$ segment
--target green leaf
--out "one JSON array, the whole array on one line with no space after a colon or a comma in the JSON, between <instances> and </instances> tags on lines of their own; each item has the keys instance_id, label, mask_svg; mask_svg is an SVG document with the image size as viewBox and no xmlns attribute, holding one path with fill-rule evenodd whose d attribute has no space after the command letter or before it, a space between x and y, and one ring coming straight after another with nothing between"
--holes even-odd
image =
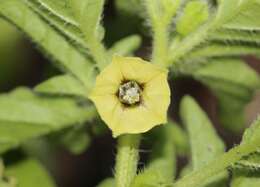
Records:
<instances>
[{"instance_id":1,"label":"green leaf","mask_svg":"<svg viewBox=\"0 0 260 187\"><path fill-rule=\"evenodd\" d=\"M189 96L185 96L182 101L180 110L181 118L187 129L189 137L191 147L192 161L192 166L193 170L196 170L207 164L208 162L212 160L225 151L225 147L223 142L218 136L210 121L205 113L193 99Z\"/></svg>"},{"instance_id":2,"label":"green leaf","mask_svg":"<svg viewBox=\"0 0 260 187\"><path fill-rule=\"evenodd\" d=\"M55 144L59 144L62 145L72 153L76 155L82 154L89 146L91 142L91 138L84 127L85 126L74 126L74 127L66 129L62 131L60 131L56 134L53 135L53 139L52 139Z\"/></svg>"},{"instance_id":3,"label":"green leaf","mask_svg":"<svg viewBox=\"0 0 260 187\"><path fill-rule=\"evenodd\" d=\"M229 41L236 42L246 42L255 44L259 44L260 42L260 33L258 32L253 32L240 30L228 29L220 29L216 31L209 34L209 37L214 40L221 41L226 41L231 42Z\"/></svg>"},{"instance_id":4,"label":"green leaf","mask_svg":"<svg viewBox=\"0 0 260 187\"><path fill-rule=\"evenodd\" d=\"M210 63L204 66L193 72L193 76L198 80L210 87L213 92L217 97L219 102L219 111L220 119L223 125L229 129L236 132L241 131L245 124L244 121L244 108L246 104L250 101L253 96L254 92L260 87L260 79L258 74L251 68L241 60L221 59L223 60L211 60Z\"/></svg>"},{"instance_id":5,"label":"green leaf","mask_svg":"<svg viewBox=\"0 0 260 187\"><path fill-rule=\"evenodd\" d=\"M208 11L208 7L207 3L199 0L194 0L196 1L191 1L187 3L183 11L183 14L177 22L176 28L177 32L183 36L185 36L194 31L207 20L209 15Z\"/></svg>"},{"instance_id":6,"label":"green leaf","mask_svg":"<svg viewBox=\"0 0 260 187\"><path fill-rule=\"evenodd\" d=\"M215 56L219 57L228 56L240 56L246 54L258 54L258 46L250 45L244 45L239 43L231 46L225 45L215 46L215 44L207 43L206 41L213 38L214 39L213 35L221 29L228 28L227 25L228 23L232 23L233 20L241 16L247 17L247 15L252 14L252 18L248 23L251 21L253 22L260 16L256 15L258 5L255 7L255 3L259 4L259 0L218 0L218 10L212 14L209 18L209 20L195 31L191 33L186 37L182 40L176 43L176 37L171 41L170 48L170 54L169 58L171 64L176 63L174 68L177 73L182 68L183 64L182 62L191 60L197 63L203 58ZM238 32L234 36L238 42L243 41L250 41L249 36L242 33L241 37L241 29L234 28L234 32ZM200 45L203 47L198 49L193 52L194 48L199 46ZM252 35L256 37L258 36L257 31ZM221 35L225 35L226 38L228 34L227 32ZM220 41L227 44L225 39ZM252 27L251 30L247 28L247 31L252 31L253 29ZM234 38L232 36L228 38ZM238 40L239 37L242 40ZM253 42L254 44L258 42ZM244 22L244 26L246 26Z\"/></svg>"},{"instance_id":7,"label":"green leaf","mask_svg":"<svg viewBox=\"0 0 260 187\"><path fill-rule=\"evenodd\" d=\"M244 133L242 139L242 143L247 143L253 141L259 137L260 131L260 116L258 116L258 117L255 121L250 127L251 128L247 128Z\"/></svg>"},{"instance_id":8,"label":"green leaf","mask_svg":"<svg viewBox=\"0 0 260 187\"><path fill-rule=\"evenodd\" d=\"M233 165L233 174L232 178L231 187L249 187L247 186L254 187L258 187L260 184L259 172L260 166L260 157L259 152L255 152L250 154L246 156L241 160L237 162ZM260 129L260 120L259 116L258 118L251 126L251 127L246 130L243 136L242 143L243 144L249 143L253 141L259 137Z\"/></svg>"},{"instance_id":9,"label":"green leaf","mask_svg":"<svg viewBox=\"0 0 260 187\"><path fill-rule=\"evenodd\" d=\"M50 1L45 0L45 3L44 1L34 0L26 0L27 5L31 8L46 20L49 24L57 29L67 37L69 42L76 47L80 49L86 53L87 49L85 48L87 48L86 44L84 40L84 36L78 26L78 23L74 23L75 21L72 23L67 19L66 15L62 14L62 15L56 13L55 10L57 10L61 8L65 9L65 12L69 12L70 8L66 6L66 2L64 5L64 1ZM54 9L48 6L49 2L57 3L56 7L58 8Z\"/></svg>"},{"instance_id":10,"label":"green leaf","mask_svg":"<svg viewBox=\"0 0 260 187\"><path fill-rule=\"evenodd\" d=\"M220 0L219 3L221 5L219 5L217 14L215 22L216 25L222 25L227 23L231 21L243 12L243 11L248 9L252 3L256 0Z\"/></svg>"},{"instance_id":11,"label":"green leaf","mask_svg":"<svg viewBox=\"0 0 260 187\"><path fill-rule=\"evenodd\" d=\"M234 147L227 152L221 155L220 156L197 171L195 171L185 176L172 185L172 186L179 187L194 187L199 186L202 182L206 181L211 177L226 170L229 167L240 160L244 157L255 152L259 149L260 141L259 132L260 128L260 120L258 119L254 124L253 126L246 130L243 139L246 139L239 145Z\"/></svg>"},{"instance_id":12,"label":"green leaf","mask_svg":"<svg viewBox=\"0 0 260 187\"><path fill-rule=\"evenodd\" d=\"M255 172L259 172L260 170L260 156L259 152L254 152L256 153L253 153L249 155L248 155L241 160L236 163L232 166L233 172L240 171L250 172L254 173Z\"/></svg>"},{"instance_id":13,"label":"green leaf","mask_svg":"<svg viewBox=\"0 0 260 187\"><path fill-rule=\"evenodd\" d=\"M88 89L92 86L94 77L94 68L93 64L72 47L69 43L50 26L43 20L34 12L21 1L17 0L3 0L0 4L0 13L5 17L12 22L27 34L35 42L42 48L43 48L45 52L56 60L57 60L59 66L60 66L68 72L73 74L75 76L85 84Z\"/></svg>"},{"instance_id":14,"label":"green leaf","mask_svg":"<svg viewBox=\"0 0 260 187\"><path fill-rule=\"evenodd\" d=\"M260 16L260 1L258 0L243 0L245 1L239 4L241 4L239 9L240 9L239 13L235 14L237 15L231 18L233 19L229 19L223 27L227 28L243 30L251 30L249 31L256 30L260 30L260 26L259 19L258 19ZM235 8L237 8L233 5L230 6L232 6Z\"/></svg>"},{"instance_id":15,"label":"green leaf","mask_svg":"<svg viewBox=\"0 0 260 187\"><path fill-rule=\"evenodd\" d=\"M213 126L208 118L206 114L200 107L193 98L189 96L185 96L181 101L180 112L181 118L186 127L188 132L191 149L191 165L193 172L203 167L223 153L225 152L225 146L223 142L217 134ZM212 177L208 179L206 184L210 186L219 185L222 181L226 179L227 176L225 172Z\"/></svg>"},{"instance_id":16,"label":"green leaf","mask_svg":"<svg viewBox=\"0 0 260 187\"><path fill-rule=\"evenodd\" d=\"M193 75L200 80L202 80L216 82L216 85L212 85L212 88L228 93L239 96L244 96L251 93L253 91L260 85L259 81L259 75L251 68L245 63L241 60L237 60L227 59L226 60L222 59L223 60L214 60L210 61L210 63L201 68L196 71ZM224 83L229 84L229 88L227 85L223 84L217 84L219 80L220 82ZM236 86L240 87L238 88L240 89L234 90ZM245 88L248 90L243 90L243 88ZM239 93L239 90L243 91Z\"/></svg>"},{"instance_id":17,"label":"green leaf","mask_svg":"<svg viewBox=\"0 0 260 187\"><path fill-rule=\"evenodd\" d=\"M250 154L246 156L242 159L234 164L232 167L233 168L233 172L235 172L243 174L243 172L245 172L244 174L251 171L252 172L259 171L260 169L260 155L259 151L257 151L255 152ZM260 117L258 117L258 119L252 124L250 128L246 129L246 130L243 135L242 142L243 143L249 143L249 142L254 140L258 135L259 137L260 129L260 125L259 121Z\"/></svg>"},{"instance_id":18,"label":"green leaf","mask_svg":"<svg viewBox=\"0 0 260 187\"><path fill-rule=\"evenodd\" d=\"M259 42L251 40L250 36L257 38L258 36L256 21L259 16L258 15L259 4L260 4L259 0L219 0L217 4L218 4L218 9L215 14L215 10L209 18L208 21L196 30L188 35L182 40L178 41L178 37L173 39L170 44L170 48L169 63L174 65L175 72L183 72L184 67L183 62L188 61L193 61L193 63L200 63L200 61L207 57L220 57L235 56L237 57L243 55L254 54L252 55L259 54L258 45L251 45ZM232 28L227 26L232 24L236 23L235 19L241 20L240 26ZM213 43L205 42L211 39L217 39L223 43L220 45ZM227 43L227 39L237 41L231 45ZM232 31L237 33L234 35L230 34L225 30L229 30L233 29ZM243 33L246 31L253 31L255 32L251 35ZM220 29L222 32L220 37L217 33ZM249 42L251 43L241 43L241 41ZM202 48L194 49L199 46ZM247 29L243 29L243 27L247 27ZM225 38L221 38L222 35Z\"/></svg>"},{"instance_id":19,"label":"green leaf","mask_svg":"<svg viewBox=\"0 0 260 187\"><path fill-rule=\"evenodd\" d=\"M52 78L40 84L35 87L35 91L40 93L56 95L60 95L79 96L85 98L87 98L88 92L87 94L87 89L85 88L83 84L73 77L69 75L61 75Z\"/></svg>"},{"instance_id":20,"label":"green leaf","mask_svg":"<svg viewBox=\"0 0 260 187\"><path fill-rule=\"evenodd\" d=\"M17 181L19 187L36 187L34 186L41 187L54 187L56 186L44 167L37 161L32 159L27 159L14 164L15 165L8 166L6 169L6 175L15 177Z\"/></svg>"},{"instance_id":21,"label":"green leaf","mask_svg":"<svg viewBox=\"0 0 260 187\"><path fill-rule=\"evenodd\" d=\"M68 0L27 0L25 1L30 1L38 4L43 7L56 16L68 23L77 26L79 25L75 19L69 7L68 6Z\"/></svg>"},{"instance_id":22,"label":"green leaf","mask_svg":"<svg viewBox=\"0 0 260 187\"><path fill-rule=\"evenodd\" d=\"M259 151L257 151L253 153L246 156L242 159L233 165L234 170L235 168L235 173L238 169L238 173L240 171L248 172L253 171L259 171L260 169L260 155ZM260 122L260 115L257 120L252 124L250 128L246 129L246 130L243 135L242 142L243 144L248 143L252 141L258 137L260 132L260 125L259 120Z\"/></svg>"},{"instance_id":23,"label":"green leaf","mask_svg":"<svg viewBox=\"0 0 260 187\"><path fill-rule=\"evenodd\" d=\"M91 54L97 63L100 69L102 69L107 65L108 61L107 53L101 41L103 38L104 34L104 30L100 23L104 5L104 0L67 0L67 1L70 6L72 11L75 18L78 22L83 33L84 33L84 37Z\"/></svg>"},{"instance_id":24,"label":"green leaf","mask_svg":"<svg viewBox=\"0 0 260 187\"><path fill-rule=\"evenodd\" d=\"M78 105L75 100L67 98L59 98L39 96L35 94L28 89L20 88L8 94L4 94L0 95L0 153L12 148L29 139L36 137L71 126L72 125L83 123L85 121L92 119L95 114L95 110L91 107L86 107L83 105Z\"/></svg>"},{"instance_id":25,"label":"green leaf","mask_svg":"<svg viewBox=\"0 0 260 187\"><path fill-rule=\"evenodd\" d=\"M260 54L258 46L242 44L228 44L230 45L224 44L211 44L200 48L196 49L193 51L188 55L187 55L186 59L192 60L196 60L205 58L216 57L240 57L244 55L258 55Z\"/></svg>"},{"instance_id":26,"label":"green leaf","mask_svg":"<svg viewBox=\"0 0 260 187\"><path fill-rule=\"evenodd\" d=\"M259 187L260 185L259 173L254 173L256 174L245 172L240 172L242 171L233 173L233 176L232 181L230 186L233 187Z\"/></svg>"},{"instance_id":27,"label":"green leaf","mask_svg":"<svg viewBox=\"0 0 260 187\"><path fill-rule=\"evenodd\" d=\"M113 45L109 50L109 54L110 52L111 56L115 54L123 56L126 56L131 55L140 47L141 43L141 37L137 35L133 35L124 38L113 44Z\"/></svg>"},{"instance_id":28,"label":"green leaf","mask_svg":"<svg viewBox=\"0 0 260 187\"><path fill-rule=\"evenodd\" d=\"M104 0L83 0L85 1L79 0L67 0L68 4L71 6L74 16L81 26L80 26L84 33L85 33L86 41L92 41L92 37L99 38L99 31L101 16L103 9L104 4Z\"/></svg>"}]
</instances>

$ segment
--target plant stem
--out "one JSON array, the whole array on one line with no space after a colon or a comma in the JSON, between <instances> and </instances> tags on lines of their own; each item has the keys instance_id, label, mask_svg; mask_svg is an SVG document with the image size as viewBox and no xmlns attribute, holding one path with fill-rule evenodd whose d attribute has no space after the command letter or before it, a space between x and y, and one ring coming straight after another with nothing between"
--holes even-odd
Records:
<instances>
[{"instance_id":1,"label":"plant stem","mask_svg":"<svg viewBox=\"0 0 260 187\"><path fill-rule=\"evenodd\" d=\"M115 175L116 183L116 187L130 187L134 177L136 176L137 166L139 158L138 147L139 149L140 139L140 135L123 135L119 137L118 142L118 149L116 161L116 165L115 169L116 171Z\"/></svg>"},{"instance_id":2,"label":"plant stem","mask_svg":"<svg viewBox=\"0 0 260 187\"><path fill-rule=\"evenodd\" d=\"M255 151L259 148L260 141L260 137L253 141L246 143L240 145L234 148L229 151L205 166L205 167L191 173L191 174L184 177L172 185L170 186L179 187L194 187L198 186L203 183L209 178L219 173L224 170L232 164L238 161L244 156Z\"/></svg>"},{"instance_id":3,"label":"plant stem","mask_svg":"<svg viewBox=\"0 0 260 187\"><path fill-rule=\"evenodd\" d=\"M163 24L157 24L154 28L154 33L153 50L153 54L152 61L157 64L162 65L166 65L168 62L168 38L167 25Z\"/></svg>"},{"instance_id":4,"label":"plant stem","mask_svg":"<svg viewBox=\"0 0 260 187\"><path fill-rule=\"evenodd\" d=\"M172 64L177 62L178 60L189 52L195 47L201 43L205 41L205 39L208 35L208 32L211 28L211 24L206 24L203 26L197 31L193 33L188 36L182 41L180 42L176 45L174 41L171 46L169 51L171 55L169 60L168 62Z\"/></svg>"}]
</instances>

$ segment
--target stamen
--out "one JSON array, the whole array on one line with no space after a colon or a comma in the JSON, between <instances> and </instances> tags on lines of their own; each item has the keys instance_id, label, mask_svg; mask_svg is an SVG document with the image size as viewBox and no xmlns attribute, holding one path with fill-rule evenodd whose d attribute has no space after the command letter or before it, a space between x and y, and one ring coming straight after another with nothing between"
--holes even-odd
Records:
<instances>
[{"instance_id":1,"label":"stamen","mask_svg":"<svg viewBox=\"0 0 260 187\"><path fill-rule=\"evenodd\" d=\"M121 86L120 84L118 96L120 101L124 104L130 105L134 105L140 103L141 99L141 92L142 90L138 83L135 81L129 81L125 83L124 82Z\"/></svg>"}]
</instances>

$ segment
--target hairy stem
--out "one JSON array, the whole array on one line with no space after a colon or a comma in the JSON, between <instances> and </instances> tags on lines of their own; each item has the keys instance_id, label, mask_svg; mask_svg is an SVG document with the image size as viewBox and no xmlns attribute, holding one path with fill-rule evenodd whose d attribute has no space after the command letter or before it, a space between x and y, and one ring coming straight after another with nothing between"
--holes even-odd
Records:
<instances>
[{"instance_id":1,"label":"hairy stem","mask_svg":"<svg viewBox=\"0 0 260 187\"><path fill-rule=\"evenodd\" d=\"M152 61L157 64L162 65L168 64L167 63L168 59L168 38L167 25L164 25L158 24L158 26L154 27L154 33L153 50L153 54Z\"/></svg>"},{"instance_id":2,"label":"hairy stem","mask_svg":"<svg viewBox=\"0 0 260 187\"><path fill-rule=\"evenodd\" d=\"M210 32L217 30L219 27L219 26L216 21L216 12L213 12L212 14L206 23L203 25L196 31L192 33L181 41L177 40L177 44L175 43L176 41L175 39L172 40L169 48L169 54L171 54L169 58L169 62L168 66L171 66L171 64L182 63L177 61L179 61L179 60L196 47L200 45L201 43L206 42Z\"/></svg>"},{"instance_id":3,"label":"hairy stem","mask_svg":"<svg viewBox=\"0 0 260 187\"><path fill-rule=\"evenodd\" d=\"M256 139L255 140L248 143L244 143L232 149L218 158L208 164L204 167L198 170L191 173L191 174L184 177L172 185L170 186L177 187L194 187L198 186L202 183L207 181L207 179L219 173L224 170L232 164L240 160L242 157L247 155L257 150L260 146L260 137Z\"/></svg>"},{"instance_id":4,"label":"hairy stem","mask_svg":"<svg viewBox=\"0 0 260 187\"><path fill-rule=\"evenodd\" d=\"M168 60L169 52L169 31L172 21L172 19L176 13L180 5L181 0L164 0L160 1L154 0L144 0L147 11L150 18L152 28L154 33L153 36L153 49L152 62L162 66L167 67L169 64Z\"/></svg>"},{"instance_id":5,"label":"hairy stem","mask_svg":"<svg viewBox=\"0 0 260 187\"><path fill-rule=\"evenodd\" d=\"M206 24L203 26L197 31L193 33L182 41L177 44L176 46L175 42L177 41L174 41L170 47L170 51L171 55L169 61L171 64L175 63L189 52L195 47L204 42L208 35L208 32L211 28L211 24Z\"/></svg>"},{"instance_id":6,"label":"hairy stem","mask_svg":"<svg viewBox=\"0 0 260 187\"><path fill-rule=\"evenodd\" d=\"M115 175L116 183L116 187L130 187L134 177L136 176L137 166L139 158L138 147L139 149L140 139L140 135L123 135L119 137L118 142L118 149L116 161L116 165L115 169L116 171Z\"/></svg>"}]
</instances>

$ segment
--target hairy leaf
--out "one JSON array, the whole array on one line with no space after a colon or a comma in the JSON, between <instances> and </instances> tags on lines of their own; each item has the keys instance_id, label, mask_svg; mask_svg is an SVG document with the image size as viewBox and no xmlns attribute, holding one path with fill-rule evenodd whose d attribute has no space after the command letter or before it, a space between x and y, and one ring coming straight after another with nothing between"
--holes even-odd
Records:
<instances>
[{"instance_id":1,"label":"hairy leaf","mask_svg":"<svg viewBox=\"0 0 260 187\"><path fill-rule=\"evenodd\" d=\"M242 174L245 172L244 174L251 171L252 172L260 171L260 154L259 150L246 156L242 159L233 165L234 172L236 172ZM260 129L259 131L260 125L259 121L260 117L258 117L258 119L252 124L250 128L246 129L246 130L243 135L242 142L243 143L247 143L254 140L259 135Z\"/></svg>"},{"instance_id":2,"label":"hairy leaf","mask_svg":"<svg viewBox=\"0 0 260 187\"><path fill-rule=\"evenodd\" d=\"M84 34L84 37L91 54L97 63L99 68L102 69L107 65L108 61L108 57L105 48L101 42L104 36L104 30L100 23L101 21L102 11L103 13L104 0L84 0L86 1L78 0L68 0L68 4L70 5L72 11L75 18L79 24L81 29Z\"/></svg>"},{"instance_id":3,"label":"hairy leaf","mask_svg":"<svg viewBox=\"0 0 260 187\"><path fill-rule=\"evenodd\" d=\"M224 144L220 138L219 138L206 114L205 114L196 102L189 96L185 96L181 103L181 118L187 129L191 146L192 162L193 170L198 169L212 160L217 156L224 152L225 148Z\"/></svg>"},{"instance_id":4,"label":"hairy leaf","mask_svg":"<svg viewBox=\"0 0 260 187\"><path fill-rule=\"evenodd\" d=\"M208 21L195 31L191 33L181 40L176 42L176 38L173 39L170 46L170 54L169 58L171 63L175 63L175 67L177 73L180 69L184 69L183 61L192 60L194 64L199 63L202 58L211 57L242 56L240 55L254 54L252 55L258 54L258 46L256 45L258 40L251 41L258 37L257 25L253 26L257 19L258 15L257 15L259 7L259 0L218 0L218 9L215 16L214 10ZM244 21L239 23L239 27L229 28L227 24L237 23L233 20L240 19L239 17L243 17L249 21ZM226 45L207 42L210 39L217 39L217 41L226 44ZM255 31L251 34L247 33L245 35L245 31ZM228 41L235 41L235 43L227 42ZM251 30L249 27L250 21L251 23ZM248 27L248 29L243 29L243 27ZM251 43L241 43L241 41ZM201 48L196 49L199 45Z\"/></svg>"},{"instance_id":5,"label":"hairy leaf","mask_svg":"<svg viewBox=\"0 0 260 187\"><path fill-rule=\"evenodd\" d=\"M223 142L217 134L206 114L202 110L192 97L186 95L181 102L180 112L182 120L186 127L188 132L191 149L191 155L192 159L191 160L192 170L195 171L201 168L214 159L220 155L225 152L225 146ZM207 180L207 184L211 184L213 187L213 184L222 182L226 177L226 173L222 173Z\"/></svg>"},{"instance_id":6,"label":"hairy leaf","mask_svg":"<svg viewBox=\"0 0 260 187\"><path fill-rule=\"evenodd\" d=\"M42 2L38 0L26 0L25 2L36 12L40 15L52 26L53 26L66 36L70 42L80 49L87 51L87 47L85 41L84 42L84 37L78 26L78 24L73 24L66 19L62 19L67 16L62 15L58 16L57 16L54 9L48 7L48 4ZM69 7L66 6L65 8L69 10ZM60 2L58 1L52 1L55 2ZM63 7L62 3L60 6ZM44 0L47 2L49 1Z\"/></svg>"},{"instance_id":7,"label":"hairy leaf","mask_svg":"<svg viewBox=\"0 0 260 187\"><path fill-rule=\"evenodd\" d=\"M232 178L231 187L249 187L247 186L254 187L258 187L260 184L259 172L260 166L260 156L259 152L255 152L250 154L246 156L241 160L237 162L233 165L233 174ZM251 126L251 127L246 130L243 136L242 143L243 144L249 143L249 142L253 141L259 137L260 129L259 116L258 118Z\"/></svg>"},{"instance_id":8,"label":"hairy leaf","mask_svg":"<svg viewBox=\"0 0 260 187\"><path fill-rule=\"evenodd\" d=\"M231 29L220 29L216 31L209 34L210 39L220 41L234 42L246 42L255 44L259 44L260 42L260 34L259 32L247 31Z\"/></svg>"},{"instance_id":9,"label":"hairy leaf","mask_svg":"<svg viewBox=\"0 0 260 187\"><path fill-rule=\"evenodd\" d=\"M94 37L99 38L99 30L101 18L101 16L103 9L104 4L104 0L84 0L86 1L78 0L67 0L72 9L71 11L72 11L76 19L79 23L86 36L85 36L87 41L91 41L93 36Z\"/></svg>"},{"instance_id":10,"label":"hairy leaf","mask_svg":"<svg viewBox=\"0 0 260 187\"><path fill-rule=\"evenodd\" d=\"M83 122L92 118L95 113L93 107L86 108L82 106L76 104L75 100L63 98L50 98L36 95L29 90L22 88L20 88L8 94L4 94L0 95L0 153L1 153L21 143L30 138L37 137L48 133L62 129L71 125L79 124Z\"/></svg>"},{"instance_id":11,"label":"hairy leaf","mask_svg":"<svg viewBox=\"0 0 260 187\"><path fill-rule=\"evenodd\" d=\"M200 59L204 58L217 57L240 57L243 55L259 55L259 47L255 46L245 45L233 44L235 45L229 44L212 44L201 48L199 48L190 53L186 58L192 60Z\"/></svg>"},{"instance_id":12,"label":"hairy leaf","mask_svg":"<svg viewBox=\"0 0 260 187\"><path fill-rule=\"evenodd\" d=\"M256 89L258 89L260 85L260 79L258 74L246 64L240 60L230 60L211 60L209 64L204 66L193 72L193 76L200 81L211 88L213 92L218 98L219 101L220 119L223 125L224 125L231 130L240 131L244 126L244 108L246 104L250 101Z\"/></svg>"},{"instance_id":13,"label":"hairy leaf","mask_svg":"<svg viewBox=\"0 0 260 187\"><path fill-rule=\"evenodd\" d=\"M227 152L223 154L197 171L191 173L181 179L172 185L172 186L179 187L184 187L188 186L191 187L195 187L199 185L203 182L208 180L211 177L223 171L224 171L233 164L237 162L243 158L244 157L257 151L259 147L260 142L259 131L259 125L260 120L258 119L253 126L246 130L245 134L243 138L244 139L246 139L246 141L242 140L244 141L239 145L234 147Z\"/></svg>"},{"instance_id":14,"label":"hairy leaf","mask_svg":"<svg viewBox=\"0 0 260 187\"><path fill-rule=\"evenodd\" d=\"M242 139L242 143L249 143L247 142L253 141L259 137L260 131L260 115L255 121L250 127L251 128L246 129L246 130L243 135Z\"/></svg>"},{"instance_id":15,"label":"hairy leaf","mask_svg":"<svg viewBox=\"0 0 260 187\"><path fill-rule=\"evenodd\" d=\"M243 30L260 30L260 25L259 20L260 14L259 9L260 11L260 1L258 0L244 0L239 2L240 4L240 8L237 9L240 9L241 10L239 14L237 14L232 18L234 19L229 19L227 23L223 26L226 28L238 29ZM236 8L234 5L230 5L232 6L235 8Z\"/></svg>"},{"instance_id":16,"label":"hairy leaf","mask_svg":"<svg viewBox=\"0 0 260 187\"><path fill-rule=\"evenodd\" d=\"M28 35L42 48L43 48L48 55L52 56L65 71L70 72L85 84L89 88L92 86L93 80L94 67L82 54L77 51L60 35L50 26L45 22L34 12L29 8L21 1L17 0L3 0L0 4L0 14L1 14L21 29Z\"/></svg>"},{"instance_id":17,"label":"hairy leaf","mask_svg":"<svg viewBox=\"0 0 260 187\"><path fill-rule=\"evenodd\" d=\"M85 88L83 84L73 77L69 75L62 75L51 78L35 87L35 91L46 94L59 95L79 96L82 97L87 98L88 92L87 94L87 89Z\"/></svg>"},{"instance_id":18,"label":"hairy leaf","mask_svg":"<svg viewBox=\"0 0 260 187\"><path fill-rule=\"evenodd\" d=\"M113 45L109 50L109 52L111 55L115 54L125 56L130 55L134 54L132 53L139 48L141 44L141 40L140 36L136 35L132 35L122 39L115 43Z\"/></svg>"},{"instance_id":19,"label":"hairy leaf","mask_svg":"<svg viewBox=\"0 0 260 187\"><path fill-rule=\"evenodd\" d=\"M259 173L242 172L241 171L239 172L234 172L233 175L232 181L230 186L233 187L258 187L260 186Z\"/></svg>"},{"instance_id":20,"label":"hairy leaf","mask_svg":"<svg viewBox=\"0 0 260 187\"><path fill-rule=\"evenodd\" d=\"M225 24L231 21L245 10L249 8L248 7L256 0L220 0L219 3L221 5L219 5L216 19L215 24L220 25Z\"/></svg>"},{"instance_id":21,"label":"hairy leaf","mask_svg":"<svg viewBox=\"0 0 260 187\"><path fill-rule=\"evenodd\" d=\"M260 153L258 152L254 152L256 153L253 153L249 155L248 155L241 160L236 163L232 166L233 172L240 171L250 172L252 173L256 172L259 173L260 169Z\"/></svg>"},{"instance_id":22,"label":"hairy leaf","mask_svg":"<svg viewBox=\"0 0 260 187\"><path fill-rule=\"evenodd\" d=\"M41 6L45 8L50 12L51 12L58 17L66 22L74 25L77 26L78 24L73 15L68 5L68 0L28 0L26 1L36 2Z\"/></svg>"},{"instance_id":23,"label":"hairy leaf","mask_svg":"<svg viewBox=\"0 0 260 187\"><path fill-rule=\"evenodd\" d=\"M194 31L202 24L207 20L209 15L208 11L208 7L207 3L199 0L194 0L196 1L191 1L187 3L183 11L183 14L177 22L176 28L177 32L183 36L185 36Z\"/></svg>"}]
</instances>

